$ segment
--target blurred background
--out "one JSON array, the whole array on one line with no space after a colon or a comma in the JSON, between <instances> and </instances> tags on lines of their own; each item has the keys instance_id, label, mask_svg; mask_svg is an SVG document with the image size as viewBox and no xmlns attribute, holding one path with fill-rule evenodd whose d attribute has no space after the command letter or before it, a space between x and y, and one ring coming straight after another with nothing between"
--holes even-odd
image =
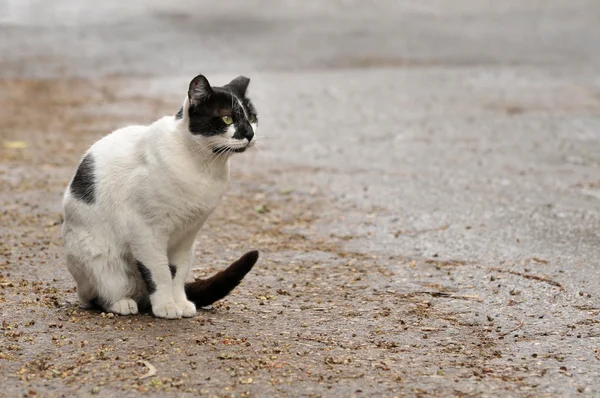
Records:
<instances>
[{"instance_id":1,"label":"blurred background","mask_svg":"<svg viewBox=\"0 0 600 398\"><path fill-rule=\"evenodd\" d=\"M557 0L508 1L499 2L482 0L374 1L340 0L326 1L232 1L212 3L203 1L104 1L100 4L67 0L49 2L29 0L2 0L2 33L3 75L23 74L45 76L66 73L83 76L102 76L114 74L133 76L188 75L196 73L284 72L323 71L344 69L462 67L543 65L548 66L568 65L579 66L597 64L598 15L596 2L592 0L561 1Z\"/></svg>"},{"instance_id":2,"label":"blurred background","mask_svg":"<svg viewBox=\"0 0 600 398\"><path fill-rule=\"evenodd\" d=\"M0 272L2 316L9 324L32 314L50 319L29 330L36 341L5 358L4 378L16 394L42 386L53 370L66 373L70 384L54 381L57 390L97 385L72 372L79 351L61 351L45 335L56 316L67 317L76 305L73 284L63 264L60 236L60 198L82 154L96 140L123 124L147 123L178 111L191 78L202 72L213 85L222 85L241 74L252 78L249 92L260 114L259 151L233 157L231 190L198 238L196 276L221 268L242 251L257 246L263 253L262 262L226 306L199 316L210 320L199 333L221 342L221 333L244 336L252 345L234 353L261 362L253 371L232 371L212 349L159 323L147 329L137 348L144 350L166 335L189 339L190 356L198 355L198 371L215 372L212 381L182 381L173 391L249 391L255 394L332 394L340 396L414 394L599 395L598 383L600 216L600 4L597 0L396 0L332 0L158 1L0 0ZM95 349L128 336L90 331L98 316L89 314L60 332L68 339L94 341ZM163 374L174 380L191 369L183 352L152 353L149 360L173 363ZM86 365L110 393L129 386L127 379L116 382L111 372L92 362ZM150 319L120 321L115 325L132 331ZM114 364L144 372L123 360L130 347L125 344ZM55 354L41 366L39 352ZM23 311L37 297L44 305ZM24 369L25 384L11 377ZM36 282L59 290L35 290ZM279 338L289 346L272 351ZM147 381L135 388L158 389Z\"/></svg>"}]
</instances>

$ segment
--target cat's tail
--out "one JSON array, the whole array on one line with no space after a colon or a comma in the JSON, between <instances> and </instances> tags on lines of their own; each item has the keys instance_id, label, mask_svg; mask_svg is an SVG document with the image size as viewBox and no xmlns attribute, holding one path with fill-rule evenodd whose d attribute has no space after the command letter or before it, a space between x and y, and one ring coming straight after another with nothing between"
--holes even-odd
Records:
<instances>
[{"instance_id":1,"label":"cat's tail","mask_svg":"<svg viewBox=\"0 0 600 398\"><path fill-rule=\"evenodd\" d=\"M229 267L207 279L198 279L185 285L185 292L188 300L194 302L197 307L207 306L227 296L241 281L244 277L252 268L257 261L259 256L259 252L255 250L246 253L239 259L231 264Z\"/></svg>"}]
</instances>

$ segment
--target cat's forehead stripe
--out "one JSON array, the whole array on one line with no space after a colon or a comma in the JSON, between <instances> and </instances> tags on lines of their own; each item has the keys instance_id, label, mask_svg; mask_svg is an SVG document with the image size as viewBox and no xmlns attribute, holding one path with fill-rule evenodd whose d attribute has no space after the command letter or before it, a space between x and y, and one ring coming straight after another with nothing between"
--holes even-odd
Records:
<instances>
[{"instance_id":1,"label":"cat's forehead stripe","mask_svg":"<svg viewBox=\"0 0 600 398\"><path fill-rule=\"evenodd\" d=\"M234 101L234 108L241 108L242 111L245 118L248 119L248 113L245 107L242 102L236 95L231 92L229 94L234 98L232 98Z\"/></svg>"},{"instance_id":2,"label":"cat's forehead stripe","mask_svg":"<svg viewBox=\"0 0 600 398\"><path fill-rule=\"evenodd\" d=\"M249 118L248 115L246 108L243 105L240 99L237 96L235 97L239 105L242 109L244 113L245 118L247 119Z\"/></svg>"}]
</instances>

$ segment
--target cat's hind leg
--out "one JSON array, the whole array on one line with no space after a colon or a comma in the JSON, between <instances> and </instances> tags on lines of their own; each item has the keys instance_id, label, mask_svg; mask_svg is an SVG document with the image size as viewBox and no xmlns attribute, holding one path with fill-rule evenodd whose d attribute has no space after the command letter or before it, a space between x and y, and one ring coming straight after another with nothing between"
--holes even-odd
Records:
<instances>
[{"instance_id":1,"label":"cat's hind leg","mask_svg":"<svg viewBox=\"0 0 600 398\"><path fill-rule=\"evenodd\" d=\"M138 313L138 306L136 300L136 278L133 274L127 261L119 256L109 257L102 255L96 257L90 261L89 266L90 277L93 279L97 293L97 302L106 311L121 315L130 315Z\"/></svg>"},{"instance_id":2,"label":"cat's hind leg","mask_svg":"<svg viewBox=\"0 0 600 398\"><path fill-rule=\"evenodd\" d=\"M106 311L121 315L130 315L138 313L138 305L134 298L135 290L135 279L128 270L125 262L119 259L119 264L104 265L104 269L101 270L102 275L98 278L98 291L99 300L102 306Z\"/></svg>"},{"instance_id":3,"label":"cat's hind leg","mask_svg":"<svg viewBox=\"0 0 600 398\"><path fill-rule=\"evenodd\" d=\"M97 281L92 275L86 276L83 271L83 267L79 266L74 262L69 263L69 269L75 280L77 285L77 292L81 309L92 309L99 305L107 311L121 315L129 315L138 313L138 307L136 302L131 298L127 297L115 300L112 298L119 295L115 290L115 286L111 286L110 291L103 285L105 281ZM127 286L121 286L122 289ZM98 290L102 291L101 294Z\"/></svg>"},{"instance_id":4,"label":"cat's hind leg","mask_svg":"<svg viewBox=\"0 0 600 398\"><path fill-rule=\"evenodd\" d=\"M104 310L123 315L137 314L138 310L136 300L141 298L138 287L136 274L130 263L123 254L125 250L107 233L90 233L87 228L81 226L81 219L75 214L68 219L63 230L65 245L67 268L76 281L79 299L83 308L102 307Z\"/></svg>"},{"instance_id":5,"label":"cat's hind leg","mask_svg":"<svg viewBox=\"0 0 600 398\"><path fill-rule=\"evenodd\" d=\"M89 276L86 274L84 265L74 256L66 255L67 267L76 282L76 288L81 308L86 309L94 308L94 303L97 298L97 292L91 280L90 282Z\"/></svg>"},{"instance_id":6,"label":"cat's hind leg","mask_svg":"<svg viewBox=\"0 0 600 398\"><path fill-rule=\"evenodd\" d=\"M130 315L138 313L138 307L136 301L130 298L123 298L111 304L107 309L107 311L121 315Z\"/></svg>"}]
</instances>

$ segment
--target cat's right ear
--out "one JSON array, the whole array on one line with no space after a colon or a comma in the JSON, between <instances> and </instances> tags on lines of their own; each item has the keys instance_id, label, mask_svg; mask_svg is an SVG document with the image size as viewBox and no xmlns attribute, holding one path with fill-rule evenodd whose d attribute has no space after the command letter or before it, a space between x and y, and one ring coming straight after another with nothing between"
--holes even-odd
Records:
<instances>
[{"instance_id":1,"label":"cat's right ear","mask_svg":"<svg viewBox=\"0 0 600 398\"><path fill-rule=\"evenodd\" d=\"M203 101L211 95L213 91L207 79L203 75L199 75L192 79L190 83L188 91L188 97L190 104L195 104L199 103Z\"/></svg>"}]
</instances>

